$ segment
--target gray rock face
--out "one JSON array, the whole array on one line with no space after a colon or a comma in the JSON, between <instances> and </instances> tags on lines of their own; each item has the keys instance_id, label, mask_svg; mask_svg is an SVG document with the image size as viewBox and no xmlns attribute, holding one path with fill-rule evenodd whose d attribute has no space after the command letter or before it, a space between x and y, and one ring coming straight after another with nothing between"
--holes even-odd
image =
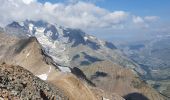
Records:
<instances>
[{"instance_id":1,"label":"gray rock face","mask_svg":"<svg viewBox=\"0 0 170 100\"><path fill-rule=\"evenodd\" d=\"M33 75L32 73L26 70L19 66L14 66L5 64L1 64L3 65L0 65L0 97L8 100L8 99L17 100L67 100L68 98L64 95L62 91L51 85L46 83Z\"/></svg>"}]
</instances>

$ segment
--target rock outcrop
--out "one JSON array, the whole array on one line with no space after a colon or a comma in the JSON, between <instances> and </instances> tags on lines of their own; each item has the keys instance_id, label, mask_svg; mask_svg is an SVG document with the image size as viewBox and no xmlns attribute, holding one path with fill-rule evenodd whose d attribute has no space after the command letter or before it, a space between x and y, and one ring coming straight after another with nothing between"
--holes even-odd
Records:
<instances>
[{"instance_id":1,"label":"rock outcrop","mask_svg":"<svg viewBox=\"0 0 170 100\"><path fill-rule=\"evenodd\" d=\"M3 65L0 65L0 98L3 98L5 100L68 100L68 97L59 89L50 84L43 81L37 77L36 77L30 72L19 66L14 66L5 64L1 64Z\"/></svg>"}]
</instances>

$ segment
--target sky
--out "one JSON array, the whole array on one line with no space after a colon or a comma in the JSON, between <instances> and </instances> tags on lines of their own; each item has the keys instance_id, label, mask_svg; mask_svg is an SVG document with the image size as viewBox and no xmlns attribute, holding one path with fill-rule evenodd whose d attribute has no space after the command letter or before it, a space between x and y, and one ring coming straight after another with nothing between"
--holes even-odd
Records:
<instances>
[{"instance_id":1,"label":"sky","mask_svg":"<svg viewBox=\"0 0 170 100\"><path fill-rule=\"evenodd\" d=\"M83 1L90 2L95 4L95 5L108 10L110 11L121 10L130 12L136 14L145 16L145 15L149 14L158 15L166 17L166 14L169 14L170 16L170 13L168 13L170 8L170 0L80 0ZM45 3L47 1L53 3L58 3L58 2L62 3L66 3L68 1L81 1L79 0L39 0L39 2Z\"/></svg>"},{"instance_id":2,"label":"sky","mask_svg":"<svg viewBox=\"0 0 170 100\"><path fill-rule=\"evenodd\" d=\"M13 21L23 21L27 19L30 20L43 20L53 24L58 24L67 27L73 28L77 28L81 29L89 34L91 34L103 39L111 41L118 40L137 40L143 38L147 38L154 35L164 33L170 34L170 0L0 0L0 26L4 26L8 24Z\"/></svg>"}]
</instances>

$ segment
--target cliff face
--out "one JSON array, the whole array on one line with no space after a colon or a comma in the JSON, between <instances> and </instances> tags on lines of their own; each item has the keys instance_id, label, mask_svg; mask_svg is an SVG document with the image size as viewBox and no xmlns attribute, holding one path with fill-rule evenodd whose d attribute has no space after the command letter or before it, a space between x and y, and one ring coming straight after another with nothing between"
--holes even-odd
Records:
<instances>
[{"instance_id":1,"label":"cliff face","mask_svg":"<svg viewBox=\"0 0 170 100\"><path fill-rule=\"evenodd\" d=\"M0 98L2 98L6 100L26 100L30 99L33 100L68 100L68 99L62 91L55 87L51 85L50 85L36 77L30 72L27 70L26 70L19 66L14 66L5 64L1 64L3 65L0 65Z\"/></svg>"}]
</instances>

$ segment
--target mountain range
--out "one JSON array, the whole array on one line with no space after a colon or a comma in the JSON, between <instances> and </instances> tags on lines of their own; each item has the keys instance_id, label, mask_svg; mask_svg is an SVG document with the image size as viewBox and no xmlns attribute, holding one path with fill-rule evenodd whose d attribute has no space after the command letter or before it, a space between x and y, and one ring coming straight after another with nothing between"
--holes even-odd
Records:
<instances>
[{"instance_id":1,"label":"mountain range","mask_svg":"<svg viewBox=\"0 0 170 100\"><path fill-rule=\"evenodd\" d=\"M65 28L56 24L51 24L47 22L41 21L31 21L27 20L22 22L13 22L5 27L0 29L0 63L6 63L13 66L20 66L27 70L35 76L46 82L55 86L60 89L65 96L72 100L125 100L163 100L167 98L160 94L144 81L139 77L147 74L147 70L143 69L136 63L132 60L128 59L114 44L106 41L101 40L93 36L89 35L82 31L78 29Z\"/></svg>"}]
</instances>

